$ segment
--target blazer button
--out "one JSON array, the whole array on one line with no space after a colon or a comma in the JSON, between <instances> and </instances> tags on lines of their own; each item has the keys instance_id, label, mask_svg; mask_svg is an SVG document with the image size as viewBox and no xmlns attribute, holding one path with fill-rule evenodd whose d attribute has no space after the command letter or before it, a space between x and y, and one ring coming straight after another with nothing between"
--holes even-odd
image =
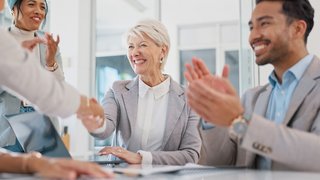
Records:
<instances>
[{"instance_id":1,"label":"blazer button","mask_svg":"<svg viewBox=\"0 0 320 180\"><path fill-rule=\"evenodd\" d=\"M252 147L257 150L261 151L262 147L262 145L261 144L257 142L253 142Z\"/></svg>"},{"instance_id":2,"label":"blazer button","mask_svg":"<svg viewBox=\"0 0 320 180\"><path fill-rule=\"evenodd\" d=\"M264 147L263 152L267 154L273 153L272 152L272 148L270 147Z\"/></svg>"},{"instance_id":3,"label":"blazer button","mask_svg":"<svg viewBox=\"0 0 320 180\"><path fill-rule=\"evenodd\" d=\"M272 153L272 148L270 147L268 147L257 142L254 142L252 145L253 148L257 150L267 154Z\"/></svg>"}]
</instances>

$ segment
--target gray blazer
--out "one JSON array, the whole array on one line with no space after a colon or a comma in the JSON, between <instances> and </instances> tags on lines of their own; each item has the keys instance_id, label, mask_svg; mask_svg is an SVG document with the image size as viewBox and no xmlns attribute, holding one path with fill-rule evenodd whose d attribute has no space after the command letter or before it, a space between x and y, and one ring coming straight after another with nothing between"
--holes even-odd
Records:
<instances>
[{"instance_id":1,"label":"gray blazer","mask_svg":"<svg viewBox=\"0 0 320 180\"><path fill-rule=\"evenodd\" d=\"M3 146L11 145L15 143L15 136L11 129L10 130L9 125L4 118L3 115L17 114L20 110L21 100L18 98L5 91L0 87L0 147L5 147ZM62 66L62 60L59 49L55 56L56 59L59 66L59 68L54 72L53 73L58 80L64 80L64 78ZM46 46L43 44L39 44L39 47L41 64L44 68L45 64ZM56 129L59 131L59 120L56 118L54 118L52 116L51 120ZM43 32L39 31L37 33L38 36L43 36L44 34ZM28 91L28 89L25 90Z\"/></svg>"},{"instance_id":2,"label":"gray blazer","mask_svg":"<svg viewBox=\"0 0 320 180\"><path fill-rule=\"evenodd\" d=\"M320 166L318 165L320 161L320 79L320 62L319 58L315 57L303 75L296 88L293 93L289 107L282 125L277 125L271 121L266 119L265 117L272 88L270 84L263 86L257 87L247 91L242 98L242 102L246 113L253 113L249 127L242 141L238 139L225 138L227 135L227 129L216 129L209 132L211 135L215 133L217 136L208 136L208 139L203 139L204 146L207 147L212 144L211 154L213 162L207 162L205 163L230 165L230 162L234 162L240 166L246 166L252 168L256 168L256 158L258 154L271 159L272 163L271 169L277 170L320 171ZM221 138L219 141L212 142L217 138Z\"/></svg>"},{"instance_id":3,"label":"gray blazer","mask_svg":"<svg viewBox=\"0 0 320 180\"><path fill-rule=\"evenodd\" d=\"M162 146L162 151L151 152L153 159L153 164L183 165L187 163L198 163L201 142L197 128L199 118L191 109L187 104L186 100L185 91L183 87L171 79L170 82L169 99L167 113L167 119L164 140ZM107 129L102 134L94 134L94 136L101 138L108 138L115 130L120 131L124 142L127 146L128 150L134 149L134 142L130 142L131 133L134 131L134 126L137 116L138 92L138 76L134 80L120 81L115 82L110 90L106 94L102 102L105 112L105 116L107 120Z\"/></svg>"}]
</instances>

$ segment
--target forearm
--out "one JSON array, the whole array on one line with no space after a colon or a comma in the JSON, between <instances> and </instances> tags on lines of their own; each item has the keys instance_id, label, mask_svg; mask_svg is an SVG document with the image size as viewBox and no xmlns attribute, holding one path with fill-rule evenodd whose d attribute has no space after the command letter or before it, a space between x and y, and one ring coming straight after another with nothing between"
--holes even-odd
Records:
<instances>
[{"instance_id":1,"label":"forearm","mask_svg":"<svg viewBox=\"0 0 320 180\"><path fill-rule=\"evenodd\" d=\"M55 58L56 60L54 61L58 64L58 68L54 71L52 72L57 79L61 81L64 81L65 79L63 69L62 57L61 56L59 48L58 51L56 54Z\"/></svg>"},{"instance_id":2,"label":"forearm","mask_svg":"<svg viewBox=\"0 0 320 180\"><path fill-rule=\"evenodd\" d=\"M197 152L193 149L183 149L185 150L169 151L155 151L151 152L152 154L152 164L165 165L184 165L188 163L197 163L199 159L199 153Z\"/></svg>"},{"instance_id":3,"label":"forearm","mask_svg":"<svg viewBox=\"0 0 320 180\"><path fill-rule=\"evenodd\" d=\"M114 122L108 119L105 119L103 124L102 127L101 127L94 131L90 133L93 136L100 139L105 139L111 136L115 129L115 125Z\"/></svg>"},{"instance_id":4,"label":"forearm","mask_svg":"<svg viewBox=\"0 0 320 180\"><path fill-rule=\"evenodd\" d=\"M36 155L28 154L4 153L0 153L0 162L1 160L0 167L0 172L9 173L35 173L37 170L37 165L39 165L39 161L40 162L45 160L41 159L42 158Z\"/></svg>"},{"instance_id":5,"label":"forearm","mask_svg":"<svg viewBox=\"0 0 320 180\"><path fill-rule=\"evenodd\" d=\"M241 146L246 149L253 152L268 158L272 159L273 161L281 163L293 170L306 171L315 171L320 172L320 167L316 165L320 162L320 139L319 135L310 132L306 132L284 126L285 125L277 125L274 123L261 117L254 114L252 120L242 142Z\"/></svg>"},{"instance_id":6,"label":"forearm","mask_svg":"<svg viewBox=\"0 0 320 180\"><path fill-rule=\"evenodd\" d=\"M104 139L110 136L114 131L117 127L117 121L122 118L120 118L118 117L120 113L120 108L116 102L116 98L115 98L113 90L109 89L106 93L101 103L103 107L104 111L104 128L98 132L93 132L92 135L101 139Z\"/></svg>"},{"instance_id":7,"label":"forearm","mask_svg":"<svg viewBox=\"0 0 320 180\"><path fill-rule=\"evenodd\" d=\"M40 67L39 63L35 63L33 56L25 51L22 50L19 44L5 31L1 31L2 34L0 40L7 43L0 43L1 60L0 58L0 84L8 88L10 92L12 92L19 97L24 97L46 114L51 115L65 117L75 113L80 104L80 93L72 87L64 82L57 81L53 75ZM27 87L29 91L25 91Z\"/></svg>"}]
</instances>

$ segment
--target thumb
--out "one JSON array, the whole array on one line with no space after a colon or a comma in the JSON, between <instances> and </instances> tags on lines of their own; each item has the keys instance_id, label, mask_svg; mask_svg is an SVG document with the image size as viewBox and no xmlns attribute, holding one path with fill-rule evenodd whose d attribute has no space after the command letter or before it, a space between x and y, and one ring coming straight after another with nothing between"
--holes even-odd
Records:
<instances>
[{"instance_id":1,"label":"thumb","mask_svg":"<svg viewBox=\"0 0 320 180\"><path fill-rule=\"evenodd\" d=\"M225 64L223 68L222 75L223 78L227 78L228 80L229 74L229 65Z\"/></svg>"}]
</instances>

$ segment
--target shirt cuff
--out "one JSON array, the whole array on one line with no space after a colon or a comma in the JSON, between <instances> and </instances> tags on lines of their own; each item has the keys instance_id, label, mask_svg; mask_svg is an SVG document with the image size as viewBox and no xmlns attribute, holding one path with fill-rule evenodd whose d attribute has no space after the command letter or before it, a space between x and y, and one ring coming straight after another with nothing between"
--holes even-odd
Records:
<instances>
[{"instance_id":1,"label":"shirt cuff","mask_svg":"<svg viewBox=\"0 0 320 180\"><path fill-rule=\"evenodd\" d=\"M215 127L215 125L202 119L200 121L202 129L205 130L211 129Z\"/></svg>"},{"instance_id":2,"label":"shirt cuff","mask_svg":"<svg viewBox=\"0 0 320 180\"><path fill-rule=\"evenodd\" d=\"M141 164L146 164L144 165L152 164L152 159L153 161L152 154L151 152L139 150L140 151L136 152L142 156L142 160Z\"/></svg>"},{"instance_id":3,"label":"shirt cuff","mask_svg":"<svg viewBox=\"0 0 320 180\"><path fill-rule=\"evenodd\" d=\"M5 149L1 148L0 149L0 153L9 153L9 151Z\"/></svg>"},{"instance_id":4,"label":"shirt cuff","mask_svg":"<svg viewBox=\"0 0 320 180\"><path fill-rule=\"evenodd\" d=\"M106 124L106 120L104 120L104 122L102 126L100 128L96 129L90 133L96 134L100 134L103 133L106 129L107 128Z\"/></svg>"}]
</instances>

